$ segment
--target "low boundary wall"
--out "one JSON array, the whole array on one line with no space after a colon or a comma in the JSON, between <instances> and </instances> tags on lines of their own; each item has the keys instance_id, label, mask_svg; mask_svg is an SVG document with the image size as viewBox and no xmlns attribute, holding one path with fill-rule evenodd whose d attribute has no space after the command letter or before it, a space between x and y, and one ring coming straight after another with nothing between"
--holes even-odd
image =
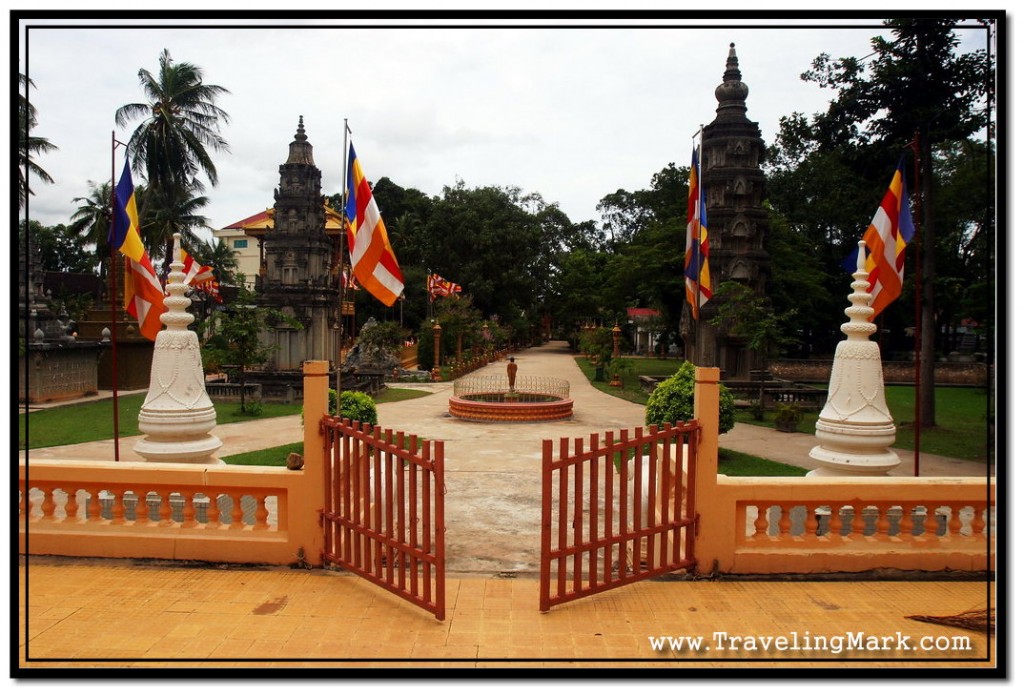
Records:
<instances>
[{"instance_id":1,"label":"low boundary wall","mask_svg":"<svg viewBox=\"0 0 1024 696\"><path fill-rule=\"evenodd\" d=\"M19 464L19 549L21 553L123 558L127 557L271 564L323 564L324 536L318 520L324 503L324 456L317 414L326 413L329 375L326 361L312 361L305 364L304 413L305 464L302 470L220 465L130 463L91 461L33 461ZM718 429L718 368L698 368L695 401L700 438L693 486L698 518L694 544L697 575L846 572L880 569L990 571L995 567L997 481L979 477L857 477L811 478L727 477L717 473ZM138 494L144 494L145 507L139 509Z\"/></svg>"}]
</instances>

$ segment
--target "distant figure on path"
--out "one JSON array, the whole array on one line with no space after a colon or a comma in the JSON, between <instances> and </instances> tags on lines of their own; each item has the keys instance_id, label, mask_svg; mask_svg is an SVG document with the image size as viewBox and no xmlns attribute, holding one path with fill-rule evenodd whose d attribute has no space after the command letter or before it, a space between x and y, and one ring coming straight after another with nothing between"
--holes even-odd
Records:
<instances>
[{"instance_id":1,"label":"distant figure on path","mask_svg":"<svg viewBox=\"0 0 1024 696\"><path fill-rule=\"evenodd\" d=\"M514 391L515 389L516 374L518 369L514 357L510 357L508 366L507 367L507 372L510 391Z\"/></svg>"}]
</instances>

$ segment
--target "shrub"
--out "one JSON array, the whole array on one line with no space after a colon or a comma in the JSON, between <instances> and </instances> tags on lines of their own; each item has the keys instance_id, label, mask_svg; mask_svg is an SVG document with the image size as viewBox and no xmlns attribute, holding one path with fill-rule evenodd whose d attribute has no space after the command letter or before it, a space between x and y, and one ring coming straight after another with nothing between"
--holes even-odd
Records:
<instances>
[{"instance_id":1,"label":"shrub","mask_svg":"<svg viewBox=\"0 0 1024 696\"><path fill-rule=\"evenodd\" d=\"M328 413L335 416L340 400L340 417L375 426L378 423L376 405L371 397L364 393L355 391L344 391L339 394L335 389L328 389Z\"/></svg>"},{"instance_id":2,"label":"shrub","mask_svg":"<svg viewBox=\"0 0 1024 696\"><path fill-rule=\"evenodd\" d=\"M804 410L797 404L784 403L779 405L775 412L774 420L775 428L784 432L795 432L798 428L804 417Z\"/></svg>"},{"instance_id":3,"label":"shrub","mask_svg":"<svg viewBox=\"0 0 1024 696\"><path fill-rule=\"evenodd\" d=\"M647 424L673 423L692 419L694 414L695 365L686 361L673 376L659 384L653 391L647 402L645 420ZM728 388L719 384L719 433L725 433L732 429L735 423L736 409L732 393Z\"/></svg>"}]
</instances>

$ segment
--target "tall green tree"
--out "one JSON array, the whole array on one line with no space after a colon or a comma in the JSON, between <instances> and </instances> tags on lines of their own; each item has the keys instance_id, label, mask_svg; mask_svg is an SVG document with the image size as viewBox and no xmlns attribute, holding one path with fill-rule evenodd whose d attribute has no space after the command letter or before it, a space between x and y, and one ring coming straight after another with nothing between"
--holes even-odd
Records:
<instances>
[{"instance_id":1,"label":"tall green tree","mask_svg":"<svg viewBox=\"0 0 1024 696\"><path fill-rule=\"evenodd\" d=\"M159 57L159 69L155 75L146 69L139 69L138 76L146 101L126 104L116 111L115 117L118 127L125 127L139 118L143 119L133 132L128 143L133 169L145 173L148 193L146 205L156 211L141 210L140 217L149 217L159 233L165 235L164 246L165 270L169 262L173 242L170 231L191 233L191 224L185 216L196 216L197 203L206 201L200 194L205 190L202 175L214 186L218 183L218 174L210 152L229 151L228 143L220 134L220 124L229 122L229 115L214 102L229 92L226 88L204 82L202 69L189 62L174 62L168 50L164 48Z\"/></svg>"},{"instance_id":2,"label":"tall green tree","mask_svg":"<svg viewBox=\"0 0 1024 696\"><path fill-rule=\"evenodd\" d=\"M34 156L57 150L57 146L49 142L47 138L32 135L31 131L37 126L37 113L29 98L29 88L36 86L26 75L19 73L18 121L17 125L19 142L19 210L24 208L28 195L34 195L28 183L29 172L45 183L53 183L53 178L35 161Z\"/></svg>"},{"instance_id":3,"label":"tall green tree","mask_svg":"<svg viewBox=\"0 0 1024 696\"><path fill-rule=\"evenodd\" d=\"M824 149L839 142L847 146L879 141L885 144L894 154L916 140L920 161L923 226L918 232L922 249L922 266L919 270L922 288L921 341L922 391L920 425L935 426L936 294L936 228L933 151L940 143L962 141L978 134L990 121L995 72L986 51L961 52L956 18L900 18L884 22L891 35L872 38L873 55L867 65L854 57L834 60L828 55L820 55L803 78L837 92L827 110L814 118L815 137ZM879 176L891 176L891 167Z\"/></svg>"},{"instance_id":4,"label":"tall green tree","mask_svg":"<svg viewBox=\"0 0 1024 696\"><path fill-rule=\"evenodd\" d=\"M111 252L108 242L111 225L111 209L112 197L111 186L109 182L98 183L88 180L89 192L88 196L72 198L72 203L77 203L78 207L71 217L66 231L78 241L86 245L94 245L96 258L101 267L101 275L105 277L110 260Z\"/></svg>"},{"instance_id":5,"label":"tall green tree","mask_svg":"<svg viewBox=\"0 0 1024 696\"><path fill-rule=\"evenodd\" d=\"M33 255L41 270L66 273L92 273L96 265L96 258L64 225L46 226L34 220L20 220L19 225L19 244L26 249L30 238L34 248Z\"/></svg>"}]
</instances>

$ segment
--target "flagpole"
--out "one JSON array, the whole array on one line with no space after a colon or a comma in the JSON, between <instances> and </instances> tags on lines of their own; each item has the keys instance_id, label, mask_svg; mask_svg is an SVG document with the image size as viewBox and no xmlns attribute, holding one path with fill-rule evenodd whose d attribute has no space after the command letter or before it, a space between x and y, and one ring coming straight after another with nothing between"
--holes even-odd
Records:
<instances>
[{"instance_id":1,"label":"flagpole","mask_svg":"<svg viewBox=\"0 0 1024 696\"><path fill-rule=\"evenodd\" d=\"M117 338L117 313L116 268L113 233L117 202L115 174L115 153L118 142L115 137L115 131L111 133L111 201L108 240L110 259L108 272L110 289L111 315L111 376L113 419L114 460L119 462L119 428Z\"/></svg>"},{"instance_id":2,"label":"flagpole","mask_svg":"<svg viewBox=\"0 0 1024 696\"><path fill-rule=\"evenodd\" d=\"M348 239L347 200L348 192L347 185L350 164L348 160L349 152L348 135L350 131L347 117L344 121L343 144L344 152L343 159L344 163L342 201L342 224L339 259L338 277L339 289L339 324L342 328L343 335L346 321L344 311L348 283L347 274L344 270ZM339 335L338 352L338 367L336 371L336 392L340 396L341 390L341 367L340 360L342 344L341 338ZM338 415L340 415L340 397L337 400ZM352 333L354 337L354 315L353 317Z\"/></svg>"},{"instance_id":3,"label":"flagpole","mask_svg":"<svg viewBox=\"0 0 1024 696\"><path fill-rule=\"evenodd\" d=\"M700 332L701 268L701 251L702 175L703 132L705 124L701 124L697 132L691 138L699 137L697 148L697 175L696 214L697 222L696 239L692 241L696 262L696 285L694 293L694 304L693 308L695 322L694 341L695 339L694 362L697 366L702 364L700 357L701 351Z\"/></svg>"},{"instance_id":4,"label":"flagpole","mask_svg":"<svg viewBox=\"0 0 1024 696\"><path fill-rule=\"evenodd\" d=\"M915 397L915 420L914 477L919 476L920 470L921 405L921 317L922 313L921 296L921 243L919 239L915 245ZM915 184L915 197L914 216L916 229L921 229L920 173L919 150L919 132L915 131L914 138L910 146L914 156Z\"/></svg>"}]
</instances>

